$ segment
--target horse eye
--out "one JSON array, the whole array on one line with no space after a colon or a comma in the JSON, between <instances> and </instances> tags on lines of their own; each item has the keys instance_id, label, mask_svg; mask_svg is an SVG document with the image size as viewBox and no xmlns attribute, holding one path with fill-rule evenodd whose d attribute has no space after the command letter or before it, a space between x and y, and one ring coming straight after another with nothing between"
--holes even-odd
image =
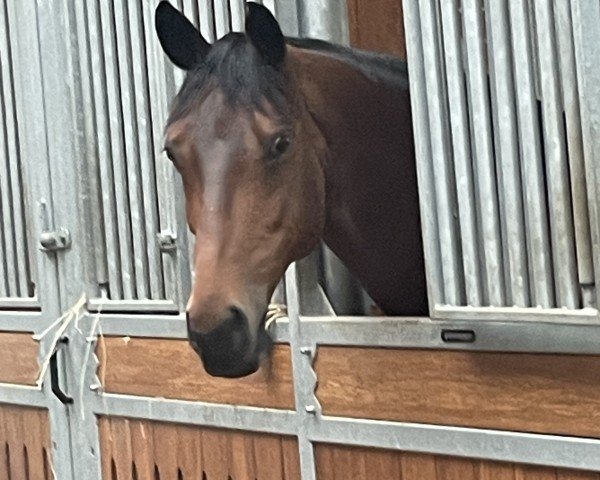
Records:
<instances>
[{"instance_id":1,"label":"horse eye","mask_svg":"<svg viewBox=\"0 0 600 480\"><path fill-rule=\"evenodd\" d=\"M271 158L277 158L284 154L287 150L290 144L290 140L288 136L284 135L279 135L273 142L270 151Z\"/></svg>"},{"instance_id":2,"label":"horse eye","mask_svg":"<svg viewBox=\"0 0 600 480\"><path fill-rule=\"evenodd\" d=\"M168 159L174 164L176 164L176 161L171 151L167 148L165 148L165 152L167 156Z\"/></svg>"}]
</instances>

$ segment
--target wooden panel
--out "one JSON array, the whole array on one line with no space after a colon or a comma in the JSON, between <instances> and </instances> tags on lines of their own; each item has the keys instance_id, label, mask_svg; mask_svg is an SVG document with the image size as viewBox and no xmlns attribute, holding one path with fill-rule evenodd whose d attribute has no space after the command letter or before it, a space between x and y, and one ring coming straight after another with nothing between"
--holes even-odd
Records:
<instances>
[{"instance_id":1,"label":"wooden panel","mask_svg":"<svg viewBox=\"0 0 600 480\"><path fill-rule=\"evenodd\" d=\"M600 480L600 474L593 472L587 472L557 469L550 467L534 467L515 464L402 452L356 447L320 444L316 446L317 480L380 480L384 479L397 480L594 480ZM362 465L361 469L355 466Z\"/></svg>"},{"instance_id":2,"label":"wooden panel","mask_svg":"<svg viewBox=\"0 0 600 480\"><path fill-rule=\"evenodd\" d=\"M590 422L589 418L600 418L600 356L515 354L497 353L321 347L318 353L315 367L319 378L317 393L325 414L333 415L412 422L595 437L600 437L600 422Z\"/></svg>"},{"instance_id":3,"label":"wooden panel","mask_svg":"<svg viewBox=\"0 0 600 480\"><path fill-rule=\"evenodd\" d=\"M222 403L288 409L294 409L294 398L290 351L288 345L277 345L274 350L270 364L260 369L256 374L240 379L226 379L212 377L205 372L198 357L186 341L178 340L106 337L98 350L100 362L100 376L108 392Z\"/></svg>"},{"instance_id":4,"label":"wooden panel","mask_svg":"<svg viewBox=\"0 0 600 480\"><path fill-rule=\"evenodd\" d=\"M406 59L405 33L403 19L402 0L347 0L349 18L350 38L352 46L362 49L390 53Z\"/></svg>"},{"instance_id":5,"label":"wooden panel","mask_svg":"<svg viewBox=\"0 0 600 480\"><path fill-rule=\"evenodd\" d=\"M50 438L48 416L47 411L43 410L17 406L0 405L0 479L49 480L51 471L50 462Z\"/></svg>"},{"instance_id":6,"label":"wooden panel","mask_svg":"<svg viewBox=\"0 0 600 480\"><path fill-rule=\"evenodd\" d=\"M32 338L31 334L27 333L16 333L2 332L0 335L0 382L20 384L35 385L38 373L38 344Z\"/></svg>"},{"instance_id":7,"label":"wooden panel","mask_svg":"<svg viewBox=\"0 0 600 480\"><path fill-rule=\"evenodd\" d=\"M298 446L295 438L254 433L212 429L148 421L109 417L100 417L99 422L103 474L103 480L128 480L134 479L171 480L186 479L219 480L300 480Z\"/></svg>"}]
</instances>

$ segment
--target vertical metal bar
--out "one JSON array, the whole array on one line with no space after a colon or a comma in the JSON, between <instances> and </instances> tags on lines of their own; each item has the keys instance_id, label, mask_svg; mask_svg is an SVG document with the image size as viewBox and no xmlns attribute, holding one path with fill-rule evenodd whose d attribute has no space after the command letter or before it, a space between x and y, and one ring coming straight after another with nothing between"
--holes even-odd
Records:
<instances>
[{"instance_id":1,"label":"vertical metal bar","mask_svg":"<svg viewBox=\"0 0 600 480\"><path fill-rule=\"evenodd\" d=\"M137 128L139 147L139 159L141 178L141 190L144 213L144 225L138 228L145 228L145 246L148 261L147 270L149 285L149 297L153 299L160 299L164 297L164 292L162 278L161 254L158 247L157 236L159 232L158 215L156 208L156 180L154 174L154 158L151 118L149 107L149 89L147 76L148 66L141 7L141 2L129 1L129 21L131 43L133 82L135 97L135 109L137 120Z\"/></svg>"},{"instance_id":2,"label":"vertical metal bar","mask_svg":"<svg viewBox=\"0 0 600 480\"><path fill-rule=\"evenodd\" d=\"M346 45L349 44L349 33L347 3L342 1L318 0L298 1L298 12L299 36L327 40Z\"/></svg>"},{"instance_id":3,"label":"vertical metal bar","mask_svg":"<svg viewBox=\"0 0 600 480\"><path fill-rule=\"evenodd\" d=\"M222 37L230 31L229 22L229 14L228 9L227 0L215 0L213 1L215 32L216 39L220 39Z\"/></svg>"},{"instance_id":4,"label":"vertical metal bar","mask_svg":"<svg viewBox=\"0 0 600 480\"><path fill-rule=\"evenodd\" d=\"M541 81L543 121L548 191L550 208L550 221L557 301L557 306L574 309L580 306L574 239L569 180L569 173L567 161L562 110L561 87L558 75L557 53L554 35L554 25L551 0L538 0L535 5Z\"/></svg>"},{"instance_id":5,"label":"vertical metal bar","mask_svg":"<svg viewBox=\"0 0 600 480\"><path fill-rule=\"evenodd\" d=\"M15 213L13 209L10 180L11 176L8 147L6 138L7 134L5 128L7 124L7 112L4 107L4 93L0 90L0 197L0 202L2 206L2 236L3 234L5 252L4 257L7 279L8 290L7 293L9 297L18 297L17 266L13 226ZM8 81L0 71L0 81L3 83Z\"/></svg>"},{"instance_id":6,"label":"vertical metal bar","mask_svg":"<svg viewBox=\"0 0 600 480\"><path fill-rule=\"evenodd\" d=\"M467 103L463 67L461 28L456 2L441 2L441 16L443 28L444 52L446 68L448 99L454 161L454 173L456 182L462 251L462 257L465 279L466 301L469 306L482 306L482 288L480 275L474 188L469 135L469 126L467 114Z\"/></svg>"},{"instance_id":7,"label":"vertical metal bar","mask_svg":"<svg viewBox=\"0 0 600 480\"><path fill-rule=\"evenodd\" d=\"M506 229L508 276L506 283L507 293L507 301L514 306L526 307L530 305L528 274L524 220L519 155L517 126L515 109L512 67L512 52L510 42L510 28L508 22L507 0L486 0L486 9L488 13L491 44L487 49L494 67L494 80L492 87L495 91L497 114L498 149L496 155L502 174L501 179L501 193L503 200L503 211Z\"/></svg>"},{"instance_id":8,"label":"vertical metal bar","mask_svg":"<svg viewBox=\"0 0 600 480\"><path fill-rule=\"evenodd\" d=\"M273 15L277 17L278 11L276 7L276 0L264 0L263 3L264 6L270 10Z\"/></svg>"},{"instance_id":9,"label":"vertical metal bar","mask_svg":"<svg viewBox=\"0 0 600 480\"><path fill-rule=\"evenodd\" d=\"M580 111L578 93L575 56L573 41L573 29L571 17L570 4L569 0L554 0L554 18L556 29L557 49L563 105L566 123L566 136L569 166L570 170L570 183L577 257L578 279L585 298L585 292L594 282L593 255L591 242L590 221L588 210L587 194Z\"/></svg>"},{"instance_id":10,"label":"vertical metal bar","mask_svg":"<svg viewBox=\"0 0 600 480\"><path fill-rule=\"evenodd\" d=\"M480 219L483 262L486 302L492 305L504 305L505 300L504 289L504 282L498 201L496 180L488 89L488 79L483 45L484 33L478 0L464 0L463 5L464 30L466 47L468 88L474 135L473 142L475 173L477 180L477 197L480 210Z\"/></svg>"},{"instance_id":11,"label":"vertical metal bar","mask_svg":"<svg viewBox=\"0 0 600 480\"><path fill-rule=\"evenodd\" d=\"M245 0L229 0L230 3L231 21L232 30L238 32L244 31L245 17Z\"/></svg>"},{"instance_id":12,"label":"vertical metal bar","mask_svg":"<svg viewBox=\"0 0 600 480\"><path fill-rule=\"evenodd\" d=\"M296 414L302 417L298 434L298 442L300 459L301 479L306 480L316 480L316 469L314 449L307 435L311 422L315 420L314 416L308 411L307 406L315 408L314 389L316 385L316 375L311 367L312 356L316 354L314 350L317 346L309 346L302 343L309 339L303 339L301 330L300 303L296 263L293 263L288 269L285 275L286 296L288 315L290 323L290 341L292 352L292 359Z\"/></svg>"},{"instance_id":13,"label":"vertical metal bar","mask_svg":"<svg viewBox=\"0 0 600 480\"><path fill-rule=\"evenodd\" d=\"M101 178L99 171L98 143L96 137L96 128L95 104L93 92L93 76L91 72L90 47L87 17L85 9L85 2L75 2L74 6L76 18L77 37L79 46L78 57L82 91L81 102L83 133L82 151L81 155L85 176L80 181L83 197L87 200L83 209L85 213L83 222L90 227L83 229L85 237L85 254L84 263L86 267L86 291L89 296L99 296L99 285L105 285L108 281L108 277L106 261L104 213L101 202Z\"/></svg>"},{"instance_id":14,"label":"vertical metal bar","mask_svg":"<svg viewBox=\"0 0 600 480\"><path fill-rule=\"evenodd\" d=\"M422 31L423 53L422 59L426 73L424 81L427 91L427 100L430 134L429 139L431 146L431 159L435 173L434 178L440 240L442 269L446 304L457 305L462 305L464 301L463 284L464 280L460 258L460 240L457 236L457 227L454 217L456 206L455 188L451 168L451 157L450 140L448 136L449 127L445 104L446 100L444 93L441 54L439 50L439 44L436 14L436 2L432 0L421 2L420 18Z\"/></svg>"},{"instance_id":15,"label":"vertical metal bar","mask_svg":"<svg viewBox=\"0 0 600 480\"><path fill-rule=\"evenodd\" d=\"M513 64L516 99L522 174L526 231L531 297L532 305L549 308L554 306L554 294L552 280L552 269L550 247L548 236L547 205L544 187L544 174L542 161L540 136L536 103L532 48L529 38L529 23L526 3L521 0L509 0L509 10L512 33Z\"/></svg>"},{"instance_id":16,"label":"vertical metal bar","mask_svg":"<svg viewBox=\"0 0 600 480\"><path fill-rule=\"evenodd\" d=\"M136 93L133 82L132 53L132 36L130 30L131 26L127 6L128 2L124 0L114 0L114 17L116 30L117 52L119 70L121 101L121 107L123 118L125 149L125 155L119 159L125 163L124 169L127 175L126 182L130 207L130 226L133 243L133 247L136 294L136 299L144 299L149 298L148 282L148 261L146 253L146 239L145 232L142 228L145 222L141 187L140 158L138 139L136 100Z\"/></svg>"},{"instance_id":17,"label":"vertical metal bar","mask_svg":"<svg viewBox=\"0 0 600 480\"><path fill-rule=\"evenodd\" d=\"M183 0L183 12L188 19L198 28L198 19L197 15L198 13L197 9L198 5L196 0Z\"/></svg>"},{"instance_id":18,"label":"vertical metal bar","mask_svg":"<svg viewBox=\"0 0 600 480\"><path fill-rule=\"evenodd\" d=\"M436 305L444 303L444 288L439 240L438 214L436 208L437 204L431 153L430 134L427 106L427 92L425 84L425 71L423 61L423 48L421 40L421 27L418 0L407 0L403 3L404 13L404 22L406 34L407 57L408 61L413 132L415 144L416 166L419 189L421 224L423 239L429 307L431 313Z\"/></svg>"},{"instance_id":19,"label":"vertical metal bar","mask_svg":"<svg viewBox=\"0 0 600 480\"><path fill-rule=\"evenodd\" d=\"M110 121L111 159L115 196L115 209L112 213L117 219L118 237L123 295L123 299L133 299L135 295L135 280L132 265L134 255L133 251L130 218L130 210L126 186L127 171L123 160L125 151L123 121L120 105L119 67L118 63L115 28L113 21L114 13L111 2L100 2L100 7L102 30L102 37L104 41L104 55L106 78L106 88L108 104L108 117Z\"/></svg>"},{"instance_id":20,"label":"vertical metal bar","mask_svg":"<svg viewBox=\"0 0 600 480\"><path fill-rule=\"evenodd\" d=\"M600 31L597 27L600 17L600 4L595 0L582 0L571 4L580 107L584 156L591 232L594 261L595 293L595 302L596 308L600 308L600 164L598 160L600 156L600 64L598 60L598 45L600 45Z\"/></svg>"},{"instance_id":21,"label":"vertical metal bar","mask_svg":"<svg viewBox=\"0 0 600 480\"><path fill-rule=\"evenodd\" d=\"M104 61L105 42L102 32L99 7L99 2L85 2L86 7L88 32L89 38L90 68L94 101L95 127L95 138L98 157L98 165L104 228L104 240L108 282L111 299L123 299L123 291L119 244L119 237L116 200L112 163L110 122L108 108L107 88L108 84Z\"/></svg>"},{"instance_id":22,"label":"vertical metal bar","mask_svg":"<svg viewBox=\"0 0 600 480\"><path fill-rule=\"evenodd\" d=\"M207 42L212 43L215 41L215 31L214 24L213 20L214 16L212 4L212 0L198 0L199 19L200 27L200 31Z\"/></svg>"},{"instance_id":23,"label":"vertical metal bar","mask_svg":"<svg viewBox=\"0 0 600 480\"><path fill-rule=\"evenodd\" d=\"M4 33L0 35L0 48L4 53L4 62L2 62L2 79L4 116L6 131L6 143L7 159L11 173L10 184L12 197L13 223L13 235L15 244L16 260L16 269L15 273L17 286L16 296L28 297L28 286L29 278L27 265L28 261L28 244L25 236L26 232L25 225L22 180L22 160L20 155L14 89L13 56L10 41L10 26L7 20L5 8L0 8L0 24Z\"/></svg>"},{"instance_id":24,"label":"vertical metal bar","mask_svg":"<svg viewBox=\"0 0 600 480\"><path fill-rule=\"evenodd\" d=\"M298 37L299 35L299 19L298 15L299 9L298 4L298 0L275 0L274 5L274 12L285 36Z\"/></svg>"}]
</instances>

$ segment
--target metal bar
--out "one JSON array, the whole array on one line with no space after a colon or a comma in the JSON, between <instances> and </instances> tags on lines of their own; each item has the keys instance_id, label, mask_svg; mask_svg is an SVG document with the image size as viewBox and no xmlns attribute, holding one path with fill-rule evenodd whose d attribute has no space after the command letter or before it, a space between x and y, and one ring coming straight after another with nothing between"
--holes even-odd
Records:
<instances>
[{"instance_id":1,"label":"metal bar","mask_svg":"<svg viewBox=\"0 0 600 480\"><path fill-rule=\"evenodd\" d=\"M135 109L137 120L137 128L139 147L139 160L141 179L140 191L142 198L144 224L136 227L140 229L145 229L145 242L142 246L146 252L148 262L146 266L149 284L148 297L154 299L164 298L164 291L162 275L161 254L158 243L157 236L159 232L158 215L156 207L156 181L154 171L154 149L152 133L152 121L149 106L148 64L141 7L141 2L129 1L129 23L132 55L131 59L135 97ZM131 226L135 228L135 223Z\"/></svg>"},{"instance_id":2,"label":"metal bar","mask_svg":"<svg viewBox=\"0 0 600 480\"><path fill-rule=\"evenodd\" d=\"M227 0L217 0L213 2L213 11L214 17L215 33L216 39L220 39L222 37L230 31L229 22L229 15L227 3Z\"/></svg>"},{"instance_id":3,"label":"metal bar","mask_svg":"<svg viewBox=\"0 0 600 480\"><path fill-rule=\"evenodd\" d=\"M544 176L536 101L532 46L529 40L529 22L527 12L527 3L520 0L509 0L509 10L512 33L513 69L516 95L518 127L522 171L525 219L529 270L531 302L533 306L550 307L554 306L554 294L552 280L552 269L550 244L548 237L547 205L544 184Z\"/></svg>"},{"instance_id":4,"label":"metal bar","mask_svg":"<svg viewBox=\"0 0 600 480\"><path fill-rule=\"evenodd\" d=\"M87 18L90 65L92 88L91 88L94 100L95 132L94 138L98 156L98 164L100 191L103 216L104 238L95 238L95 242L104 244L108 286L111 298L123 298L123 291L121 270L119 254L119 235L116 215L117 209L116 204L111 152L111 136L107 94L107 79L104 62L104 53L105 47L100 18L99 2L85 2Z\"/></svg>"},{"instance_id":5,"label":"metal bar","mask_svg":"<svg viewBox=\"0 0 600 480\"><path fill-rule=\"evenodd\" d=\"M40 388L13 384L0 383L0 404L23 405L22 406L44 408L47 404L47 399L44 393Z\"/></svg>"},{"instance_id":6,"label":"metal bar","mask_svg":"<svg viewBox=\"0 0 600 480\"><path fill-rule=\"evenodd\" d=\"M213 10L213 5L212 0L198 0L198 6L200 27L200 31L207 42L212 43L215 41L215 26L213 21L214 17Z\"/></svg>"},{"instance_id":7,"label":"metal bar","mask_svg":"<svg viewBox=\"0 0 600 480\"><path fill-rule=\"evenodd\" d=\"M105 86L107 97L111 147L112 184L114 185L114 200L115 210L106 211L106 216L114 215L116 221L118 236L117 244L119 249L120 265L120 273L123 299L130 299L135 298L135 281L132 263L134 256L131 236L130 211L126 182L127 174L125 163L122 159L125 152L123 122L121 107L119 71L118 52L116 42L115 26L113 21L114 13L112 2L100 2L100 10L102 30L102 38L104 45L104 55L106 82ZM112 291L111 297L115 297Z\"/></svg>"},{"instance_id":8,"label":"metal bar","mask_svg":"<svg viewBox=\"0 0 600 480\"><path fill-rule=\"evenodd\" d=\"M576 310L570 310L562 308L552 308L548 309L539 307L526 308L518 307L489 307L471 308L444 306L437 306L435 313L437 318L441 318L445 320L460 319L469 319L515 321L519 322L526 321L545 321L548 319L553 319L553 321L568 324L593 322L597 325L597 310L593 308L587 308Z\"/></svg>"},{"instance_id":9,"label":"metal bar","mask_svg":"<svg viewBox=\"0 0 600 480\"><path fill-rule=\"evenodd\" d=\"M38 300L35 298L24 298L4 297L0 297L0 310L32 310L39 309L40 306Z\"/></svg>"},{"instance_id":10,"label":"metal bar","mask_svg":"<svg viewBox=\"0 0 600 480\"><path fill-rule=\"evenodd\" d=\"M480 275L474 188L469 133L469 123L467 113L467 103L463 67L461 28L456 2L441 2L441 20L442 20L449 109L454 163L455 182L456 182L462 253L462 259L465 279L466 301L469 306L480 306L482 302L482 288Z\"/></svg>"},{"instance_id":11,"label":"metal bar","mask_svg":"<svg viewBox=\"0 0 600 480\"><path fill-rule=\"evenodd\" d=\"M464 301L463 285L464 280L460 258L460 240L457 236L457 226L453 216L456 206L456 195L451 166L451 156L448 119L445 105L446 101L443 83L443 76L436 15L436 1L428 0L420 3L420 18L422 31L423 51L422 60L426 74L424 79L427 92L426 96L429 119L431 150L431 156L427 161L433 162L436 207L438 212L439 239L441 251L441 261L445 295L444 304L461 305Z\"/></svg>"},{"instance_id":12,"label":"metal bar","mask_svg":"<svg viewBox=\"0 0 600 480\"><path fill-rule=\"evenodd\" d=\"M25 332L36 332L44 329L46 317L42 313L34 312L0 311L0 331Z\"/></svg>"},{"instance_id":13,"label":"metal bar","mask_svg":"<svg viewBox=\"0 0 600 480\"><path fill-rule=\"evenodd\" d=\"M480 213L481 243L480 251L483 256L484 300L491 305L501 306L505 304L503 266L498 202L494 158L487 75L483 42L484 34L479 3L475 0L466 0L462 3L463 11L467 64L467 78L473 134L473 148L475 175L477 179L477 204Z\"/></svg>"},{"instance_id":14,"label":"metal bar","mask_svg":"<svg viewBox=\"0 0 600 480\"><path fill-rule=\"evenodd\" d=\"M331 41L345 45L349 45L349 38L348 15L346 2L341 1L319 0L313 0L309 1L301 1L297 2L298 14L298 32L300 36Z\"/></svg>"},{"instance_id":15,"label":"metal bar","mask_svg":"<svg viewBox=\"0 0 600 480\"><path fill-rule=\"evenodd\" d=\"M269 9L273 15L277 17L278 12L277 5L277 1L275 0L264 0L262 3L265 7Z\"/></svg>"},{"instance_id":16,"label":"metal bar","mask_svg":"<svg viewBox=\"0 0 600 480\"><path fill-rule=\"evenodd\" d=\"M444 287L441 263L441 254L439 242L439 232L436 193L434 183L433 167L430 160L431 156L430 132L427 109L427 92L425 84L425 74L424 65L422 61L423 55L419 9L419 4L417 0L406 0L403 4L407 54L408 61L413 132L415 144L416 165L420 202L420 212L424 251L429 308L431 312L435 305L444 303Z\"/></svg>"},{"instance_id":17,"label":"metal bar","mask_svg":"<svg viewBox=\"0 0 600 480\"><path fill-rule=\"evenodd\" d=\"M145 231L141 228L146 220L144 216L140 164L139 136L137 120L138 114L136 107L136 94L133 79L132 40L130 19L127 6L130 2L123 0L114 0L114 18L116 33L117 56L119 72L121 100L120 104L123 121L125 149L125 155L116 160L125 164L121 169L127 174L124 180L128 192L130 229L133 247L133 261L135 277L135 299L149 299L148 274L147 242Z\"/></svg>"},{"instance_id":18,"label":"metal bar","mask_svg":"<svg viewBox=\"0 0 600 480\"><path fill-rule=\"evenodd\" d=\"M88 302L88 308L93 311L108 312L151 312L155 313L162 312L178 312L178 305L171 300L147 300L143 302L135 300L116 300L90 299Z\"/></svg>"},{"instance_id":19,"label":"metal bar","mask_svg":"<svg viewBox=\"0 0 600 480\"><path fill-rule=\"evenodd\" d=\"M194 0L183 0L183 12L188 19L198 28L198 19L197 2Z\"/></svg>"},{"instance_id":20,"label":"metal bar","mask_svg":"<svg viewBox=\"0 0 600 480\"><path fill-rule=\"evenodd\" d=\"M231 15L231 23L232 31L240 32L244 31L245 21L245 0L229 0L230 9Z\"/></svg>"},{"instance_id":21,"label":"metal bar","mask_svg":"<svg viewBox=\"0 0 600 480\"><path fill-rule=\"evenodd\" d=\"M549 211L554 269L554 277L557 305L573 309L579 308L580 304L573 226L573 221L566 147L565 143L562 110L561 86L558 74L557 56L551 0L539 0L535 5L535 15L537 27L537 40L539 47L540 74L541 78L543 123L547 178L548 200L552 207Z\"/></svg>"},{"instance_id":22,"label":"metal bar","mask_svg":"<svg viewBox=\"0 0 600 480\"><path fill-rule=\"evenodd\" d=\"M7 115L11 114L4 109L4 92L0 90L0 201L2 216L2 230L3 244L4 249L3 256L6 272L7 296L12 297L19 297L19 292L17 278L17 255L15 249L15 240L13 226L15 213L13 209L10 180L11 176L11 171L8 146L7 143ZM10 80L4 77L4 72L0 72L0 82L3 84Z\"/></svg>"},{"instance_id":23,"label":"metal bar","mask_svg":"<svg viewBox=\"0 0 600 480\"><path fill-rule=\"evenodd\" d=\"M598 159L600 155L600 68L598 60L597 47L600 42L600 33L596 27L600 17L600 6L595 0L583 0L579 2L572 2L571 6L580 104L585 167L587 183L588 203L594 263L595 293L595 305L600 309L600 252L600 163Z\"/></svg>"},{"instance_id":24,"label":"metal bar","mask_svg":"<svg viewBox=\"0 0 600 480\"><path fill-rule=\"evenodd\" d=\"M276 16L284 34L284 35L294 37L299 37L298 0L275 0L273 5L274 9L273 11L269 5L268 7Z\"/></svg>"},{"instance_id":25,"label":"metal bar","mask_svg":"<svg viewBox=\"0 0 600 480\"><path fill-rule=\"evenodd\" d=\"M173 400L156 397L145 397L104 393L90 399L92 411L97 415L107 415L141 419L198 425L207 427L254 431L285 435L293 435L297 433L298 424L296 412L276 409L245 406L216 404L194 401Z\"/></svg>"},{"instance_id":26,"label":"metal bar","mask_svg":"<svg viewBox=\"0 0 600 480\"><path fill-rule=\"evenodd\" d=\"M101 178L99 165L98 144L96 136L96 125L95 104L90 43L89 25L87 18L85 2L76 2L74 6L76 18L77 41L79 46L78 59L80 74L81 102L83 135L82 168L86 175L80 179L81 191L81 197L86 198L82 223L91 227L83 229L85 246L84 262L86 277L85 291L91 296L98 295L99 285L106 287L108 280L108 275L106 262L105 227L103 219L104 215L101 199Z\"/></svg>"},{"instance_id":27,"label":"metal bar","mask_svg":"<svg viewBox=\"0 0 600 480\"><path fill-rule=\"evenodd\" d=\"M571 19L570 2L566 0L554 0L554 19L556 30L557 49L563 105L565 115L566 137L570 175L570 182L577 260L578 277L579 283L584 288L594 283L593 255L591 241L590 222L587 198L587 186L583 148L582 131L577 82L577 69L575 57L572 20Z\"/></svg>"},{"instance_id":28,"label":"metal bar","mask_svg":"<svg viewBox=\"0 0 600 480\"><path fill-rule=\"evenodd\" d=\"M389 422L330 417L322 417L310 431L310 440L317 442L357 445L434 454L539 465L600 471L600 440L571 437L444 426Z\"/></svg>"},{"instance_id":29,"label":"metal bar","mask_svg":"<svg viewBox=\"0 0 600 480\"><path fill-rule=\"evenodd\" d=\"M2 70L0 75L1 79L5 129L6 157L10 171L11 210L13 214L13 221L12 232L14 240L16 270L14 272L16 279L17 289L14 296L29 297L28 290L29 277L27 269L28 253L28 242L25 240L26 236L21 168L22 168L18 136L17 119L14 91L16 86L12 66L12 60L13 54L10 39L11 27L8 22L5 9L0 6L0 25L2 25L0 36L0 49L4 54L4 60L1 64ZM7 215L6 205L3 215Z\"/></svg>"},{"instance_id":30,"label":"metal bar","mask_svg":"<svg viewBox=\"0 0 600 480\"><path fill-rule=\"evenodd\" d=\"M315 415L318 403L314 395L317 383L316 374L312 368L312 360L317 348L312 346L312 338L303 335L300 313L300 301L298 283L297 267L294 263L288 267L285 276L286 295L289 319L289 333L291 348L297 427L298 442L300 461L301 479L306 480L316 480L316 462L314 448L308 437L308 432ZM305 342L311 342L311 345L306 345Z\"/></svg>"},{"instance_id":31,"label":"metal bar","mask_svg":"<svg viewBox=\"0 0 600 480\"><path fill-rule=\"evenodd\" d=\"M492 84L495 94L498 143L496 155L499 166L501 186L499 193L503 202L503 211L505 230L507 272L506 287L506 304L524 307L530 306L527 257L522 194L516 113L514 100L515 96L512 69L512 51L510 41L510 28L508 20L507 0L486 0L486 9L489 20L488 24L491 42L487 50L494 68L494 78Z\"/></svg>"}]
</instances>

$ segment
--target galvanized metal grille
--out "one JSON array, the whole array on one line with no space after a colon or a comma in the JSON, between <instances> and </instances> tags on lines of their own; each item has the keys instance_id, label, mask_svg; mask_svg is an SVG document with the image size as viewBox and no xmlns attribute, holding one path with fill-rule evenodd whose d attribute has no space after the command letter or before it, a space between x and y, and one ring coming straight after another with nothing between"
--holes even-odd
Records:
<instances>
[{"instance_id":1,"label":"galvanized metal grille","mask_svg":"<svg viewBox=\"0 0 600 480\"><path fill-rule=\"evenodd\" d=\"M8 299L33 297L35 293L31 262L29 256L31 248L30 242L32 237L26 214L28 207L26 203L28 198L24 183L24 162L22 158L19 142L18 125L20 118L15 95L15 74L13 60L12 28L8 21L7 6L8 0L1 0L0 5L0 220L0 306L14 305Z\"/></svg>"},{"instance_id":2,"label":"galvanized metal grille","mask_svg":"<svg viewBox=\"0 0 600 480\"><path fill-rule=\"evenodd\" d=\"M595 305L593 257L585 173L593 160L583 153L570 1L475 0L407 2L405 14L425 244L430 294L434 310L437 306L508 307L531 307L579 309Z\"/></svg>"}]
</instances>

